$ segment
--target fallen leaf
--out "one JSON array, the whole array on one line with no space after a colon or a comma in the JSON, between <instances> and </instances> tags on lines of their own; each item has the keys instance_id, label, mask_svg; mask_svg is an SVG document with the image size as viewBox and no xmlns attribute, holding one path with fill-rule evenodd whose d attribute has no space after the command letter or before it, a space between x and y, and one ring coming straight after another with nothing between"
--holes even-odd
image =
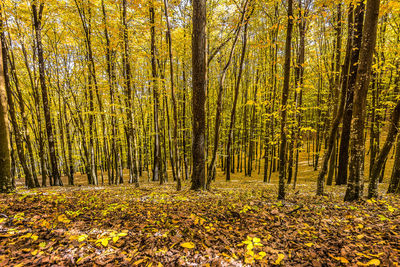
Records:
<instances>
[{"instance_id":1,"label":"fallen leaf","mask_svg":"<svg viewBox=\"0 0 400 267\"><path fill-rule=\"evenodd\" d=\"M191 249L195 247L195 245L191 242L183 242L185 243L181 243L180 246L186 248Z\"/></svg>"}]
</instances>

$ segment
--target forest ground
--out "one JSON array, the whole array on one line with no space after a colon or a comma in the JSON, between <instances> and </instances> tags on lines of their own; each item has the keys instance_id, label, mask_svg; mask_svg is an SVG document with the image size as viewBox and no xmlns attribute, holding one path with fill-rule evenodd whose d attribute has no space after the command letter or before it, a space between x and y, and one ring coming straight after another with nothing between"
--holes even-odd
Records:
<instances>
[{"instance_id":1,"label":"forest ground","mask_svg":"<svg viewBox=\"0 0 400 267\"><path fill-rule=\"evenodd\" d=\"M385 194L394 160L389 156L383 183L379 185L380 198L352 203L343 202L346 186L327 186L325 197L315 197L317 172L310 166L306 154L301 152L298 183L295 189L288 185L286 201L277 201L277 173L273 173L270 184L262 183L262 169L253 171L252 177L245 177L243 173L233 173L230 182L225 182L223 173L219 172L210 192L194 192L189 190L189 183L185 180L182 192L175 191L175 184L171 181L161 186L157 183L148 181L147 173L140 180L140 189L128 184L108 186L87 186L87 177L78 173L74 176L76 186L51 187L28 190L22 187L22 179L17 180L17 192L12 194L0 194L0 266L65 265L132 266L194 266L200 264L207 266L281 265L290 266L371 266L375 265L396 266L400 261L400 200L398 196ZM369 162L367 157L365 174L368 174ZM67 185L67 177L63 177L63 182Z\"/></svg>"},{"instance_id":2,"label":"forest ground","mask_svg":"<svg viewBox=\"0 0 400 267\"><path fill-rule=\"evenodd\" d=\"M382 195L381 199L347 203L343 202L345 187L327 186L327 196L315 197L315 179L300 179L295 191L289 187L286 201L276 201L277 183L265 184L259 179L245 177L241 174L234 174L231 182L225 183L223 174L219 173L211 192L189 192L187 182L182 192L176 192L174 183L170 182L163 186L143 180L138 190L131 185L99 186L50 187L30 190L18 189L16 194L0 195L0 266L53 265L110 265L166 266L207 264L213 266L269 265L303 266L378 265L393 266L400 261L400 201L398 196ZM85 176L77 176L78 183L85 183ZM387 189L387 183L380 185L381 194ZM314 177L318 172L310 172Z\"/></svg>"}]
</instances>

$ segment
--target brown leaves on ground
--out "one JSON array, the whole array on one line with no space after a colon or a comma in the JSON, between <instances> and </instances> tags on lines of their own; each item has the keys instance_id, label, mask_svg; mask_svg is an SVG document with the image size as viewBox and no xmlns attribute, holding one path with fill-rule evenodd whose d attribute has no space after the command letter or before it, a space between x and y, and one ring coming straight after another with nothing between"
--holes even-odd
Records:
<instances>
[{"instance_id":1,"label":"brown leaves on ground","mask_svg":"<svg viewBox=\"0 0 400 267\"><path fill-rule=\"evenodd\" d=\"M400 235L399 200L393 197L356 203L344 203L332 192L330 197L313 197L311 192L314 184L300 186L300 194L291 194L285 202L275 201L276 187L256 182L248 183L233 183L225 184L212 192L174 192L172 186L147 185L139 190L129 186L94 188L47 188L0 196L0 266L53 265L125 265L158 266L184 265L191 266L198 264L224 266L265 265L308 266L371 266L378 265L393 266L400 261ZM344 188L335 188L338 193Z\"/></svg>"}]
</instances>

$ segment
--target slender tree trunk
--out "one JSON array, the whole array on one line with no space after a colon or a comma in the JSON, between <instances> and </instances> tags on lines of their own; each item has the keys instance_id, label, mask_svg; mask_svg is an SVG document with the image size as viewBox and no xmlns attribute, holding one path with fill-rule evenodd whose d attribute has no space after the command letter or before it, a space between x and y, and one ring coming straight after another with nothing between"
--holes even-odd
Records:
<instances>
[{"instance_id":1,"label":"slender tree trunk","mask_svg":"<svg viewBox=\"0 0 400 267\"><path fill-rule=\"evenodd\" d=\"M397 138L396 151L395 158L392 172L388 190L387 193L395 193L399 194L400 192L400 136L399 134Z\"/></svg>"},{"instance_id":2,"label":"slender tree trunk","mask_svg":"<svg viewBox=\"0 0 400 267\"><path fill-rule=\"evenodd\" d=\"M11 164L11 160L10 147L11 147L10 140L9 128L8 123L7 98L5 84L5 75L3 65L3 49L1 49L0 56L0 119L0 192L5 193L12 192L15 188L12 182ZM4 31L1 27L0 31ZM0 40L3 47L2 40ZM1 21L3 19L0 17Z\"/></svg>"},{"instance_id":3,"label":"slender tree trunk","mask_svg":"<svg viewBox=\"0 0 400 267\"><path fill-rule=\"evenodd\" d=\"M336 41L335 48L336 46L335 57L335 65L334 88L334 103L335 101L334 107L333 116L336 117L338 112L339 105L340 87L340 77L341 55L342 31L342 19L341 12L342 3L340 2L337 7L337 14L336 37ZM327 185L332 185L333 181L333 177L335 172L336 167L337 151L336 141L338 133L336 132L333 145L332 154L330 158L329 166L329 170L327 178Z\"/></svg>"},{"instance_id":4,"label":"slender tree trunk","mask_svg":"<svg viewBox=\"0 0 400 267\"><path fill-rule=\"evenodd\" d=\"M40 185L37 177L33 152L32 144L31 139L28 128L28 119L26 115L25 108L25 103L22 94L20 86L19 80L15 66L15 62L14 55L12 49L9 52L9 59L11 75L13 77L19 106L20 110L20 114L22 118L22 130L24 134L21 134L23 140L25 140L28 152L31 169L32 174L35 187L39 187ZM7 53L2 53L5 54ZM6 84L7 86L7 81Z\"/></svg>"},{"instance_id":5,"label":"slender tree trunk","mask_svg":"<svg viewBox=\"0 0 400 267\"><path fill-rule=\"evenodd\" d=\"M211 181L215 179L215 175L216 161L217 154L219 141L219 133L222 116L222 97L224 90L224 83L226 76L227 71L232 61L233 54L237 43L238 38L240 33L241 25L244 19L245 11L247 9L247 5L248 1L245 1L244 9L241 15L240 23L238 25L236 29L235 37L232 44L229 55L228 59L221 73L219 81L219 87L217 99L217 104L215 120L214 133L214 144L210 163L208 168L207 177L207 186L206 184L207 189L211 189L210 188Z\"/></svg>"},{"instance_id":6,"label":"slender tree trunk","mask_svg":"<svg viewBox=\"0 0 400 267\"><path fill-rule=\"evenodd\" d=\"M247 174L249 176L251 176L252 172L253 165L252 163L254 158L255 134L254 135L255 130L256 110L257 95L258 89L259 71L257 68L256 75L254 89L253 95L253 99L252 112L250 124L249 141L248 161Z\"/></svg>"},{"instance_id":7,"label":"slender tree trunk","mask_svg":"<svg viewBox=\"0 0 400 267\"><path fill-rule=\"evenodd\" d=\"M127 0L122 0L122 15L123 37L123 69L125 90L126 98L127 120L128 124L127 128L127 132L128 166L130 174L130 183L134 183L137 188L139 186L138 171L139 170L136 140L135 136L136 130L134 127L133 102L132 94L131 73L130 55L129 50L129 45L128 26L126 16L127 18Z\"/></svg>"},{"instance_id":8,"label":"slender tree trunk","mask_svg":"<svg viewBox=\"0 0 400 267\"><path fill-rule=\"evenodd\" d=\"M206 185L205 172L205 105L207 77L206 62L207 41L206 40L206 0L193 0L193 15L192 20L193 24L192 47L192 83L193 91L192 100L193 124L192 159L193 165L191 190L204 190Z\"/></svg>"},{"instance_id":9,"label":"slender tree trunk","mask_svg":"<svg viewBox=\"0 0 400 267\"><path fill-rule=\"evenodd\" d=\"M62 185L62 182L60 178L60 174L58 170L57 159L55 152L55 141L50 110L50 104L48 99L48 95L45 77L45 69L43 53L42 41L41 37L42 23L42 15L44 7L44 3L40 3L39 10L37 9L36 0L32 3L33 19L36 37L36 45L38 58L39 70L39 78L41 87L43 107L46 126L47 137L49 150L51 167L54 184L56 186Z\"/></svg>"},{"instance_id":10,"label":"slender tree trunk","mask_svg":"<svg viewBox=\"0 0 400 267\"><path fill-rule=\"evenodd\" d=\"M14 136L16 143L17 150L17 154L25 176L26 184L28 188L32 188L36 186L33 179L31 171L26 161L24 148L23 141L20 128L17 121L16 114L13 97L12 95L11 88L10 79L9 81L8 64L7 59L8 55L5 38L3 29L2 21L0 17L0 25L1 29L0 33L2 56L3 63L2 61L6 95L7 95L7 100L10 118L11 123L13 128Z\"/></svg>"},{"instance_id":11,"label":"slender tree trunk","mask_svg":"<svg viewBox=\"0 0 400 267\"><path fill-rule=\"evenodd\" d=\"M153 0L149 0L151 1L149 11L150 17L150 21L151 47L151 56L152 78L153 91L154 123L154 133L155 131L154 140L153 168L153 174L152 181L159 181L160 177L161 165L160 135L158 114L159 112L159 102L158 81L158 77L156 59L156 52L155 21L155 11L154 4Z\"/></svg>"},{"instance_id":12,"label":"slender tree trunk","mask_svg":"<svg viewBox=\"0 0 400 267\"><path fill-rule=\"evenodd\" d=\"M74 174L73 159L73 155L72 142L73 136L71 136L70 127L70 122L68 121L67 114L66 104L64 104L64 116L66 131L66 136L68 152L68 162L65 164L67 164L68 178L69 179L68 182L69 185L74 185Z\"/></svg>"},{"instance_id":13,"label":"slender tree trunk","mask_svg":"<svg viewBox=\"0 0 400 267\"><path fill-rule=\"evenodd\" d=\"M230 119L230 125L228 133L227 149L226 170L226 181L230 181L231 166L232 148L233 131L233 127L235 124L236 108L240 85L243 69L244 61L246 53L247 41L247 34L248 24L250 17L251 13L250 15L249 13L245 20L244 30L243 35L243 43L238 74L236 81L234 93L234 97L232 109Z\"/></svg>"},{"instance_id":14,"label":"slender tree trunk","mask_svg":"<svg viewBox=\"0 0 400 267\"><path fill-rule=\"evenodd\" d=\"M348 24L349 26L345 61L342 73L342 92L346 90L346 100L344 112L339 154L338 165L338 172L336 180L336 185L342 185L347 183L347 175L349 154L350 132L353 110L354 88L357 74L358 64L357 64L361 47L362 35L363 30L364 10L365 7L363 1L357 1L355 9L352 5L349 10ZM354 13L354 23L353 20L353 11Z\"/></svg>"},{"instance_id":15,"label":"slender tree trunk","mask_svg":"<svg viewBox=\"0 0 400 267\"><path fill-rule=\"evenodd\" d=\"M182 115L182 120L183 124L182 129L183 127L182 136L183 158L184 162L185 174L185 180L189 180L189 171L187 155L186 140L186 93L186 76L185 65L183 61L183 70L182 74L183 84L183 96Z\"/></svg>"},{"instance_id":16,"label":"slender tree trunk","mask_svg":"<svg viewBox=\"0 0 400 267\"><path fill-rule=\"evenodd\" d=\"M170 73L171 99L172 97L173 115L174 124L173 131L173 146L175 162L175 166L171 167L176 169L175 170L176 177L173 178L177 180L177 190L180 191L182 186L181 184L180 165L180 155L178 143L178 114L175 94L174 87L174 70L173 66L172 45L171 32L170 27L168 11L168 0L164 0L164 10L166 19L167 29L168 50L169 56Z\"/></svg>"},{"instance_id":17,"label":"slender tree trunk","mask_svg":"<svg viewBox=\"0 0 400 267\"><path fill-rule=\"evenodd\" d=\"M299 84L297 85L298 91L296 101L296 119L297 127L295 135L296 143L296 151L295 168L293 185L293 189L295 189L297 183L299 160L299 151L302 144L302 139L304 139L301 134L302 112L303 89L304 83L304 73L305 51L305 44L306 22L307 24L305 13L308 12L308 6L304 6L304 11L302 11L302 0L299 0L299 4L300 20L299 29L300 39L299 52L297 64L297 73Z\"/></svg>"},{"instance_id":18,"label":"slender tree trunk","mask_svg":"<svg viewBox=\"0 0 400 267\"><path fill-rule=\"evenodd\" d=\"M362 44L360 52L359 65L357 73L356 83L354 92L355 92L353 104L353 114L351 136L350 145L351 143L351 151L349 180L345 197L345 201L353 201L358 199L362 196L364 179L364 159L365 155L364 136L364 128L366 108L366 99L369 83L370 73L374 49L375 49L377 30L377 24L379 12L380 0L368 0L366 7L365 24L364 22L363 31Z\"/></svg>"},{"instance_id":19,"label":"slender tree trunk","mask_svg":"<svg viewBox=\"0 0 400 267\"><path fill-rule=\"evenodd\" d=\"M287 16L288 20L285 47L284 77L283 87L282 91L281 108L281 139L279 155L279 180L278 199L285 199L285 193L286 163L286 153L287 137L286 128L287 106L287 102L289 94L289 90L291 61L291 45L292 41L293 19L293 0L288 0L288 11Z\"/></svg>"},{"instance_id":20,"label":"slender tree trunk","mask_svg":"<svg viewBox=\"0 0 400 267\"><path fill-rule=\"evenodd\" d=\"M381 173L384 171L384 165L387 159L387 157L391 149L394 142L399 131L400 107L400 100L398 100L396 105L392 113L389 130L387 135L386 140L375 161L373 166L370 168L372 169L370 177L370 181L368 191L368 198L374 198L378 197L378 184Z\"/></svg>"}]
</instances>

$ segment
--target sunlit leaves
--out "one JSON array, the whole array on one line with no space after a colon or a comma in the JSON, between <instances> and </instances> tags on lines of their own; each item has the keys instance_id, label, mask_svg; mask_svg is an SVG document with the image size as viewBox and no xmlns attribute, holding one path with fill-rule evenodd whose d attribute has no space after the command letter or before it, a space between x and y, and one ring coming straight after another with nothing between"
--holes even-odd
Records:
<instances>
[{"instance_id":1,"label":"sunlit leaves","mask_svg":"<svg viewBox=\"0 0 400 267\"><path fill-rule=\"evenodd\" d=\"M62 255L67 251L80 251L72 256L76 264L84 265L102 258L92 251L103 251L112 264L116 264L115 255L120 255L119 261L130 265L151 263L153 267L158 265L150 256L168 260L172 252L173 257L184 255L186 260L192 260L195 255L200 255L206 250L219 256L220 261L226 263L238 262L250 265L292 265L296 262L309 262L309 257L333 265L367 264L372 267L379 259L380 265L386 265L387 254L386 250L397 237L398 230L396 218L398 202L393 198L372 199L364 202L347 205L330 197L317 199L306 197L301 193L288 201L278 201L269 197L272 187L261 183L251 183L238 186L229 184L229 189L219 190L212 194L201 195L184 192L175 195L167 192L169 189L154 188L151 192L120 188L116 188L100 191L83 190L78 193L64 192L62 194L31 196L24 197L24 202L9 207L7 212L17 225L7 228L8 219L0 224L9 230L1 235L2 240L8 240L18 255L27 255L35 259L43 259L49 255ZM61 199L58 213L52 212L52 206L57 198ZM302 193L309 189L308 185L298 185ZM17 194L8 198L5 203L17 198ZM132 201L121 200L128 195ZM90 224L88 219L93 219L96 224ZM380 221L380 216L385 216L385 221ZM31 228L30 232L25 231L27 226ZM397 255L395 250L392 250L393 255ZM301 202L302 208L297 210ZM26 206L33 208L24 210Z\"/></svg>"},{"instance_id":2,"label":"sunlit leaves","mask_svg":"<svg viewBox=\"0 0 400 267\"><path fill-rule=\"evenodd\" d=\"M280 253L279 255L278 253L278 257L275 261L274 264L277 265L281 264L282 261L285 257L285 255Z\"/></svg>"},{"instance_id":3,"label":"sunlit leaves","mask_svg":"<svg viewBox=\"0 0 400 267\"><path fill-rule=\"evenodd\" d=\"M181 247L191 249L195 247L194 243L190 242L185 242L180 244Z\"/></svg>"}]
</instances>

